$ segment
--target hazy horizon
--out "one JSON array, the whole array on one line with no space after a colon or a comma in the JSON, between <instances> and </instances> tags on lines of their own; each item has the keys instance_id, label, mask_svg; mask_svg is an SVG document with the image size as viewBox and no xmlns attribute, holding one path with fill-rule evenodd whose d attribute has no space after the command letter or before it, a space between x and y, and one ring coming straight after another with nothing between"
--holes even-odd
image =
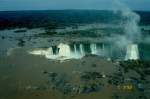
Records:
<instances>
[{"instance_id":1,"label":"hazy horizon","mask_svg":"<svg viewBox=\"0 0 150 99\"><path fill-rule=\"evenodd\" d=\"M0 12L7 12L11 11L9 12L13 11L11 12L16 11L16 12L25 11L81 11L79 10L83 11L87 11L85 10L89 11L87 10L92 11L92 10L95 11L114 11L111 9L27 9L29 10L24 9L22 10L0 10ZM134 10L132 11L137 11L150 12L150 10Z\"/></svg>"}]
</instances>

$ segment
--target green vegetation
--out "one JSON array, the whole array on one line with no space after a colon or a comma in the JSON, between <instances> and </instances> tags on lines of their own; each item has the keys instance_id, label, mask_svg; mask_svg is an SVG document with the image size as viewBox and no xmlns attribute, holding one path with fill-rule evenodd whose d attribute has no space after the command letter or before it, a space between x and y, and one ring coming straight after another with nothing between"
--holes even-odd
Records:
<instances>
[{"instance_id":1,"label":"green vegetation","mask_svg":"<svg viewBox=\"0 0 150 99\"><path fill-rule=\"evenodd\" d=\"M127 60L129 61L121 61L120 64L124 69L125 72L127 72L131 69L132 70L134 70L141 75L141 79L143 79L148 75L150 75L150 62L149 61L139 60L134 60L136 61L132 60Z\"/></svg>"},{"instance_id":2,"label":"green vegetation","mask_svg":"<svg viewBox=\"0 0 150 99\"><path fill-rule=\"evenodd\" d=\"M15 30L14 32L18 33L22 32L26 32L28 30L24 29L19 29L21 30Z\"/></svg>"},{"instance_id":3,"label":"green vegetation","mask_svg":"<svg viewBox=\"0 0 150 99\"><path fill-rule=\"evenodd\" d=\"M4 29L19 28L23 28L25 27L30 29L33 28L38 28L43 27L47 29L53 29L62 27L67 26L74 26L75 29L76 27L76 25L80 24L99 23L112 23L116 24L122 20L120 16L114 13L112 12L114 11L94 10L50 10L48 11L5 11L1 11L0 14L0 29ZM146 24L144 25L150 24L150 13L148 12L136 12L141 16L141 20L140 24Z\"/></svg>"}]
</instances>

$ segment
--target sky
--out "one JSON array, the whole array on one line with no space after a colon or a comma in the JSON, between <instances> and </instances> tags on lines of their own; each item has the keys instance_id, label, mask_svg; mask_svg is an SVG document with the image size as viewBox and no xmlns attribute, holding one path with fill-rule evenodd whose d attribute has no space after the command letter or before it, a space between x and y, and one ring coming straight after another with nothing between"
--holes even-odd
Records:
<instances>
[{"instance_id":1,"label":"sky","mask_svg":"<svg viewBox=\"0 0 150 99\"><path fill-rule=\"evenodd\" d=\"M113 7L113 0L0 0L0 11L6 11L23 10L45 10L62 9L95 9L99 10L112 9ZM118 0L133 10L146 10L150 11L150 0Z\"/></svg>"}]
</instances>

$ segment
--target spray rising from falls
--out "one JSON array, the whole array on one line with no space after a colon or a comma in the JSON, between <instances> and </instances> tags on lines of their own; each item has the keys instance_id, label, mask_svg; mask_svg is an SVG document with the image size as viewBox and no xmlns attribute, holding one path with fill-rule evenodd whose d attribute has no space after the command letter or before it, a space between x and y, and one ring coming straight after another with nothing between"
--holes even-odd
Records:
<instances>
[{"instance_id":1,"label":"spray rising from falls","mask_svg":"<svg viewBox=\"0 0 150 99\"><path fill-rule=\"evenodd\" d=\"M129 59L134 60L139 59L139 55L138 44L135 43L140 39L140 34L141 32L139 27L138 24L140 20L140 16L134 12L129 8L122 3L118 0L113 0L113 3L116 5L114 6L115 10L114 8L115 13L119 14L121 16L121 20L120 24L121 23L125 33L125 37L124 35L126 41L123 41L122 44L124 44L124 45L127 49L126 53L125 60L131 60Z\"/></svg>"}]
</instances>

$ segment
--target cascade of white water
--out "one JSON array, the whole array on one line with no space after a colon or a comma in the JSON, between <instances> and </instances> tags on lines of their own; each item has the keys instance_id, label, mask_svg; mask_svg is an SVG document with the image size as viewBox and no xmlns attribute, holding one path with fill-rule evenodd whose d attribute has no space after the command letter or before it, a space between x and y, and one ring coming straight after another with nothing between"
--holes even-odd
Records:
<instances>
[{"instance_id":1,"label":"cascade of white water","mask_svg":"<svg viewBox=\"0 0 150 99\"><path fill-rule=\"evenodd\" d=\"M97 54L97 48L96 44L91 44L90 46L91 50L91 54Z\"/></svg>"},{"instance_id":2,"label":"cascade of white water","mask_svg":"<svg viewBox=\"0 0 150 99\"><path fill-rule=\"evenodd\" d=\"M84 56L85 54L83 46L83 44L80 44L80 50L81 56Z\"/></svg>"},{"instance_id":3,"label":"cascade of white water","mask_svg":"<svg viewBox=\"0 0 150 99\"><path fill-rule=\"evenodd\" d=\"M139 54L138 45L136 44L129 44L127 48L127 50L125 60L135 60L139 59Z\"/></svg>"},{"instance_id":4,"label":"cascade of white water","mask_svg":"<svg viewBox=\"0 0 150 99\"><path fill-rule=\"evenodd\" d=\"M70 45L60 43L58 46L59 50L59 56L64 57L70 57L71 55L71 50L69 46Z\"/></svg>"},{"instance_id":5,"label":"cascade of white water","mask_svg":"<svg viewBox=\"0 0 150 99\"><path fill-rule=\"evenodd\" d=\"M57 46L56 47L56 48L51 47L47 49L38 49L28 52L31 54L36 55L40 55L44 56L49 59L53 59L62 60L75 58L79 59L77 58L83 58L81 57L85 56L86 52L85 50L87 49L83 47L86 47L82 44L77 45L75 43L73 49L75 50L71 50L71 48L68 44L64 44L62 43ZM104 48L104 45L103 45L100 47L97 46L97 44L94 44L94 43L90 45L91 54L100 55L102 56L104 51L103 52ZM55 51L56 51L56 53L52 53ZM57 51L58 49L58 53Z\"/></svg>"},{"instance_id":6,"label":"cascade of white water","mask_svg":"<svg viewBox=\"0 0 150 99\"><path fill-rule=\"evenodd\" d=\"M74 43L74 54L78 54L77 47Z\"/></svg>"}]
</instances>

